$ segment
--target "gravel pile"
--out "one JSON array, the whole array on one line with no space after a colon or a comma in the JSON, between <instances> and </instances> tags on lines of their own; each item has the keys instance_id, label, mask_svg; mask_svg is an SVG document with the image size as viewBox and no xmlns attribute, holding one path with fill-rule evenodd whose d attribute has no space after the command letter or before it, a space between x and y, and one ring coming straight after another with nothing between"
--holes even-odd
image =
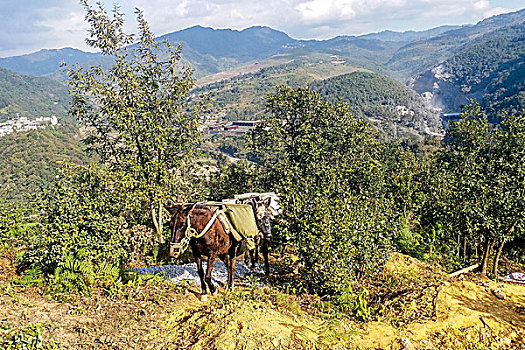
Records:
<instances>
[{"instance_id":1,"label":"gravel pile","mask_svg":"<svg viewBox=\"0 0 525 350\"><path fill-rule=\"evenodd\" d=\"M164 274L166 278L175 283L179 283L183 281L193 282L200 285L200 280L198 275L196 263L187 263L189 264L177 265L165 265L131 269L129 270L140 274ZM212 274L212 281L218 283L225 284L227 281L227 270L225 264L217 260L214 264ZM259 273L262 269L261 263L256 266L256 271L253 271L242 262L237 262L235 272L235 281L238 281L246 276L251 274L254 272ZM208 264L205 260L202 264L205 272Z\"/></svg>"}]
</instances>

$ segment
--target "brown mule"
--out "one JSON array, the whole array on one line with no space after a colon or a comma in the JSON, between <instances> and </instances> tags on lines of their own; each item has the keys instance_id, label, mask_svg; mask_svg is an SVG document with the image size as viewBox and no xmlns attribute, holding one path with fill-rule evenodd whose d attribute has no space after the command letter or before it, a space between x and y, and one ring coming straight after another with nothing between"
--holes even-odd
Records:
<instances>
[{"instance_id":1,"label":"brown mule","mask_svg":"<svg viewBox=\"0 0 525 350\"><path fill-rule=\"evenodd\" d=\"M202 288L201 300L207 300L208 289L211 293L216 293L216 288L212 282L211 277L215 260L219 258L225 263L228 273L228 278L227 287L232 288L235 269L235 260L238 243L232 235L225 232L224 228L217 218L217 213L208 206L200 204L186 205L179 204L172 206L166 206L166 208L171 214L170 227L172 235L170 245L170 257L177 257L181 255L188 246L190 246L197 265L198 272L201 282L201 290ZM205 275L202 265L202 260L203 256L208 257L207 269Z\"/></svg>"}]
</instances>

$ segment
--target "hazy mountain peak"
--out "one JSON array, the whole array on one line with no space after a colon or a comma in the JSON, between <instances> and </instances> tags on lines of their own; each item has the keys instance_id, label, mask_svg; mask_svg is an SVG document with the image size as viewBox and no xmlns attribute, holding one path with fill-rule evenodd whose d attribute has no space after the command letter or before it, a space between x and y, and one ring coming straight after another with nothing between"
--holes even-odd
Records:
<instances>
[{"instance_id":1,"label":"hazy mountain peak","mask_svg":"<svg viewBox=\"0 0 525 350\"><path fill-rule=\"evenodd\" d=\"M446 25L420 31L411 30L400 32L401 31L384 30L380 32L367 34L358 36L359 38L370 39L375 39L385 41L394 41L399 42L408 41L406 42L430 38L434 36L439 35L448 31L459 29L464 26L454 25Z\"/></svg>"},{"instance_id":2,"label":"hazy mountain peak","mask_svg":"<svg viewBox=\"0 0 525 350\"><path fill-rule=\"evenodd\" d=\"M332 55L343 56L381 66L374 69L384 70L385 63L391 71L400 72L406 78L422 71L445 59L459 47L474 38L504 26L513 25L525 19L525 9L517 12L492 17L482 21L475 25L455 26L442 26L426 30L398 32L390 30L357 36L342 35L328 40L297 40L290 37L285 33L263 25L258 25L240 30L234 29L219 29L198 25L163 35L158 39L166 39L173 44L182 43L184 59L194 67L200 76L240 67L248 63L260 61L275 55L289 52L291 60L298 57L294 55L308 55L315 52ZM67 47L61 49L43 50L27 55L5 58L0 58L0 66L16 72L33 75L45 75L58 71L61 60L70 64L101 64L100 54L83 52L79 50Z\"/></svg>"}]
</instances>

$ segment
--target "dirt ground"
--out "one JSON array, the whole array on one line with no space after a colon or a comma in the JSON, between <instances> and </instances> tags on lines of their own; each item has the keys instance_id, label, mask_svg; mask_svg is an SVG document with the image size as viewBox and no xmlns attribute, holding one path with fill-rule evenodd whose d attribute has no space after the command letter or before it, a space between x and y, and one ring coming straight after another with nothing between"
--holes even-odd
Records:
<instances>
[{"instance_id":1,"label":"dirt ground","mask_svg":"<svg viewBox=\"0 0 525 350\"><path fill-rule=\"evenodd\" d=\"M318 299L286 294L273 288L261 288L251 284L227 293L223 290L206 302L199 301L198 287L194 286L176 286L166 283L154 284L142 283L123 287L113 291L95 290L91 296L50 295L35 287L15 287L4 277L13 274L6 261L0 261L3 276L0 280L0 320L13 329L39 324L45 329L44 338L58 347L69 349L341 349L525 349L525 286L497 283L470 275L451 280L434 268L399 254L392 256L385 268L385 274L413 283L440 275L422 286L422 291L414 294L411 289L393 302L383 302L387 307L370 321L364 323L351 318L319 311ZM494 295L495 288L506 294L503 301Z\"/></svg>"},{"instance_id":2,"label":"dirt ground","mask_svg":"<svg viewBox=\"0 0 525 350\"><path fill-rule=\"evenodd\" d=\"M447 348L484 349L525 349L525 287L507 284L497 284L493 282L473 281L461 279L443 285L438 294L437 301L437 317L433 320L427 320L411 323L401 328L397 328L383 321L374 321L363 325L360 332L352 337L352 343L360 348L368 348L395 349L410 348L402 344L409 342L417 349L441 349L444 344ZM491 291L498 288L506 294L505 300L498 299ZM417 299L413 302L417 306ZM488 339L478 339L484 337Z\"/></svg>"}]
</instances>

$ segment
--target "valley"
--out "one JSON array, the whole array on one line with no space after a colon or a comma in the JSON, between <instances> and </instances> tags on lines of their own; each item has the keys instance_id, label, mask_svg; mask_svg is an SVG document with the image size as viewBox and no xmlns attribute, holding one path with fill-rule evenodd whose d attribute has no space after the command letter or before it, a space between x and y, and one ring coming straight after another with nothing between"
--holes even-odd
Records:
<instances>
[{"instance_id":1,"label":"valley","mask_svg":"<svg viewBox=\"0 0 525 350\"><path fill-rule=\"evenodd\" d=\"M457 26L445 26L422 32L386 32L356 36L341 36L327 40L296 40L281 32L268 27L252 27L242 31L230 30L219 30L198 26L161 36L157 40L167 40L174 44L181 43L183 48L183 62L193 68L197 86L195 93L206 91L218 99L213 106L223 108L229 119L241 119L251 114L255 120L263 112L264 96L277 85L304 86L316 81L360 70L369 71L385 75L408 85L420 94L429 93L432 107L441 109L442 113L458 112L461 105L476 97L485 107L502 105L507 108L523 108L523 100L519 94L522 77L523 48L516 46L523 42L523 25L525 14L524 10L513 13L497 16L473 25ZM112 63L99 54L66 48L59 50L42 50L36 53L16 57L0 58L0 67L24 74L49 77L62 82L65 78L60 63L85 66L94 65L108 66ZM489 60L498 56L489 53L491 49L508 52L499 67ZM490 55L483 61L477 61L478 67L472 67L468 57L474 57L482 47L485 55ZM3 113L15 113L15 105L4 101ZM492 82L479 79L480 75L493 75ZM512 89L502 94L502 87L510 84ZM252 85L260 85L255 92ZM238 97L231 97L233 89ZM167 53L159 52L161 57Z\"/></svg>"}]
</instances>

